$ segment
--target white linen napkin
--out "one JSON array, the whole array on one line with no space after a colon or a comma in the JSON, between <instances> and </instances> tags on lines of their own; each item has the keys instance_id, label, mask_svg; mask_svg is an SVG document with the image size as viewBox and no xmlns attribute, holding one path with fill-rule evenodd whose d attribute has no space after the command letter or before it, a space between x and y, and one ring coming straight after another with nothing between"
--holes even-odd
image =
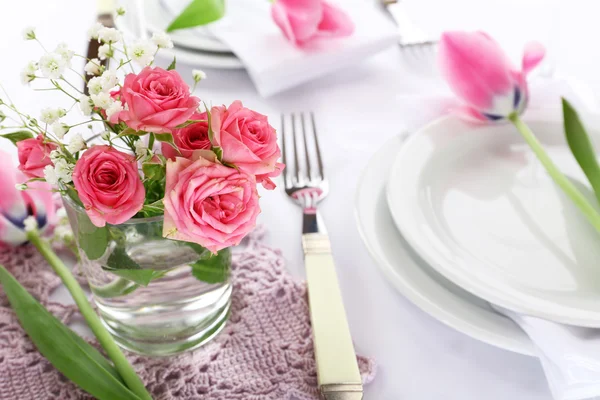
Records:
<instances>
[{"instance_id":1,"label":"white linen napkin","mask_svg":"<svg viewBox=\"0 0 600 400\"><path fill-rule=\"evenodd\" d=\"M576 327L553 322L530 316L523 315L491 305L500 313L510 318L524 330L535 345L536 353L541 362L553 396L555 400L583 400L600 399L600 329ZM566 97L578 110L598 113L600 109L595 96L585 84L573 79L560 79L536 78L530 84L531 99L527 113L538 115L561 115L560 96ZM398 107L405 111L415 111L401 114L408 129L413 130L451 110L457 103L456 97L440 86L438 81L438 85L432 85L429 93L421 92L419 96L398 95Z\"/></svg>"},{"instance_id":2,"label":"white linen napkin","mask_svg":"<svg viewBox=\"0 0 600 400\"><path fill-rule=\"evenodd\" d=\"M320 40L302 48L296 47L287 40L271 18L270 2L266 0L228 0L226 16L207 27L216 37L226 43L244 64L260 94L266 97L330 73L344 67L350 67L361 62L368 57L397 43L398 37L397 29L393 23L375 3L364 0L347 0L340 4L355 23L355 32L350 37Z\"/></svg>"}]
</instances>

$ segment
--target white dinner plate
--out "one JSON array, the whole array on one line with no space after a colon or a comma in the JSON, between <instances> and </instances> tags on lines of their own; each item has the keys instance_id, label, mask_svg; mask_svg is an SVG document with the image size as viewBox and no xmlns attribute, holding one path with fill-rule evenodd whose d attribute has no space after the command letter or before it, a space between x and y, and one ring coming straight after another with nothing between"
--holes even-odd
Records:
<instances>
[{"instance_id":1,"label":"white dinner plate","mask_svg":"<svg viewBox=\"0 0 600 400\"><path fill-rule=\"evenodd\" d=\"M404 240L395 226L387 206L385 188L392 163L402 145L402 138L398 137L389 141L372 157L363 173L358 186L355 205L355 215L361 236L372 257L389 282L404 296L424 311L447 325L474 338L498 347L523 354L534 355L533 344L526 335L514 322L492 310L488 303L457 287L426 264L406 246Z\"/></svg>"},{"instance_id":2,"label":"white dinner plate","mask_svg":"<svg viewBox=\"0 0 600 400\"><path fill-rule=\"evenodd\" d=\"M427 263L452 282L483 299L514 311L572 325L600 327L600 236L572 203L553 182L515 128L509 124L472 125L455 117L446 117L425 127L410 138L397 155L392 166L387 192L388 204L396 225L408 242ZM585 185L586 179L567 146L561 120L529 119L528 124L561 170L581 189L593 204L598 204L589 188ZM598 117L588 117L584 120L589 127L600 127ZM599 150L598 131L591 129L590 134Z\"/></svg>"},{"instance_id":3,"label":"white dinner plate","mask_svg":"<svg viewBox=\"0 0 600 400\"><path fill-rule=\"evenodd\" d=\"M240 59L234 55L228 47L209 33L207 29L203 27L178 30L168 34L176 46L172 49L160 51L166 55L176 56L177 60L186 64L210 68L227 69L243 69L244 67ZM150 32L163 32L175 16L167 10L168 0L146 0L144 4L144 15L146 27ZM137 1L131 0L121 0L121 4L127 9L126 15L116 18L116 23L119 29L123 30L128 36L139 37L139 24L136 5ZM166 3L161 5L161 1Z\"/></svg>"}]
</instances>

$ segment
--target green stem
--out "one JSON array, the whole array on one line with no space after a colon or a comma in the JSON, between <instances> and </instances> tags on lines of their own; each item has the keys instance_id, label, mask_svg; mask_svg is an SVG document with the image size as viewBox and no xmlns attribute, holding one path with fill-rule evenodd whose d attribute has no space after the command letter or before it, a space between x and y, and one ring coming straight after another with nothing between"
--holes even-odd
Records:
<instances>
[{"instance_id":1,"label":"green stem","mask_svg":"<svg viewBox=\"0 0 600 400\"><path fill-rule=\"evenodd\" d=\"M37 248L60 278L71 294L81 313L84 317L92 331L114 364L116 368L126 385L137 395L144 400L152 400L152 398L146 389L143 383L122 352L115 342L111 335L106 329L92 307L87 298L85 293L70 271L53 251L48 244L40 237L38 232L34 230L27 233L28 240Z\"/></svg>"},{"instance_id":2,"label":"green stem","mask_svg":"<svg viewBox=\"0 0 600 400\"><path fill-rule=\"evenodd\" d=\"M94 293L99 296L105 298L113 298L119 296L123 296L128 294L136 290L140 285L123 278L118 277L116 280L109 284L102 286L95 286L93 289Z\"/></svg>"},{"instance_id":3,"label":"green stem","mask_svg":"<svg viewBox=\"0 0 600 400\"><path fill-rule=\"evenodd\" d=\"M509 116L509 120L512 122L528 144L553 180L574 203L587 218L594 228L600 233L600 215L593 206L589 203L585 197L559 169L554 163L544 149L542 145L531 130L520 118L518 114L514 113Z\"/></svg>"}]
</instances>

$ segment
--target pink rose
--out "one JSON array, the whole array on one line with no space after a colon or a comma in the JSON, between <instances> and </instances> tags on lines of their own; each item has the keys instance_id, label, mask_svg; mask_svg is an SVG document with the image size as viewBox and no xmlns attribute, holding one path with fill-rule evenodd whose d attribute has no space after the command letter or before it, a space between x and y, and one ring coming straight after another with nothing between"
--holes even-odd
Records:
<instances>
[{"instance_id":1,"label":"pink rose","mask_svg":"<svg viewBox=\"0 0 600 400\"><path fill-rule=\"evenodd\" d=\"M272 18L282 31L288 40L299 46L316 38L331 37L329 38L350 36L354 30L354 24L346 13L342 10L322 0L275 0L272 5L271 10Z\"/></svg>"},{"instance_id":2,"label":"pink rose","mask_svg":"<svg viewBox=\"0 0 600 400\"><path fill-rule=\"evenodd\" d=\"M135 158L131 155L124 153L105 145L96 145L87 150L76 163L73 174L73 183L90 219L95 226L102 227L107 223L114 224L120 224L133 217L143 206L145 198L145 190L139 175Z\"/></svg>"},{"instance_id":3,"label":"pink rose","mask_svg":"<svg viewBox=\"0 0 600 400\"><path fill-rule=\"evenodd\" d=\"M146 67L138 74L128 74L120 91L120 100L126 109L111 117L111 123L122 121L135 130L158 133L171 133L175 127L187 121L198 107L200 100L196 97L190 95L190 88L175 70L168 71L161 68Z\"/></svg>"},{"instance_id":4,"label":"pink rose","mask_svg":"<svg viewBox=\"0 0 600 400\"><path fill-rule=\"evenodd\" d=\"M189 120L194 120L203 121L195 123L183 128L173 130L173 136L174 142L179 150L180 154L170 145L166 143L162 143L162 153L165 157L173 159L176 157L181 156L185 158L190 158L195 150L210 150L212 146L208 134L207 112L203 113L196 113L191 116Z\"/></svg>"},{"instance_id":5,"label":"pink rose","mask_svg":"<svg viewBox=\"0 0 600 400\"><path fill-rule=\"evenodd\" d=\"M41 134L36 137L17 142L18 156L19 162L20 164L18 168L26 175L30 178L43 178L44 174L43 170L48 165L52 164L49 155L51 151L57 148L57 145L53 143L44 143L44 138Z\"/></svg>"},{"instance_id":6,"label":"pink rose","mask_svg":"<svg viewBox=\"0 0 600 400\"><path fill-rule=\"evenodd\" d=\"M200 157L194 160L177 157L175 161L169 160L167 166L166 185L164 203L165 210L163 236L173 239L197 243L215 253L224 248L236 245L254 228L260 210L254 177L236 169L212 162Z\"/></svg>"},{"instance_id":7,"label":"pink rose","mask_svg":"<svg viewBox=\"0 0 600 400\"><path fill-rule=\"evenodd\" d=\"M27 241L26 233L24 229L24 220L31 215L36 219L39 229L43 232L54 224L56 207L53 198L52 188L48 183L36 181L27 183L28 189L23 192L15 188L15 184L25 182L28 178L13 166L10 155L0 151L0 186L2 190L0 197L0 247L21 245Z\"/></svg>"},{"instance_id":8,"label":"pink rose","mask_svg":"<svg viewBox=\"0 0 600 400\"><path fill-rule=\"evenodd\" d=\"M284 166L276 161L282 156L277 141L275 129L268 122L267 117L242 106L241 101L235 101L228 109L224 106L213 107L211 111L212 119L211 123L214 134L213 142L223 148L223 162L234 165L243 171L256 176L257 182L262 183L265 188L272 190L275 186L269 177L274 177L279 175Z\"/></svg>"}]
</instances>

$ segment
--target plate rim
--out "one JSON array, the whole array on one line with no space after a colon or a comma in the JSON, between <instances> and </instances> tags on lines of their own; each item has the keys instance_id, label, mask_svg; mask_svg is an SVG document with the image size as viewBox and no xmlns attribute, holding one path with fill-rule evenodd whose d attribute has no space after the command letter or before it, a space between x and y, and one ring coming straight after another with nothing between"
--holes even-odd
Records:
<instances>
[{"instance_id":1,"label":"plate rim","mask_svg":"<svg viewBox=\"0 0 600 400\"><path fill-rule=\"evenodd\" d=\"M525 333L522 339L509 337L492 331L465 320L440 305L433 302L407 282L402 275L375 250L370 243L364 222L363 222L360 197L366 181L367 176L382 153L395 141L400 140L399 147L404 147L404 142L410 138L395 136L384 143L370 158L359 177L354 197L354 204L353 211L355 223L361 240L374 263L390 285L400 294L422 311L447 326L465 335L498 348L521 354L535 357L534 345L528 338ZM383 182L380 194L386 195L387 182ZM516 323L515 330L521 330ZM498 318L506 318L499 314ZM389 224L395 224L391 220Z\"/></svg>"},{"instance_id":2,"label":"plate rim","mask_svg":"<svg viewBox=\"0 0 600 400\"><path fill-rule=\"evenodd\" d=\"M423 242L422 235L417 235L407 228L405 221L406 213L401 211L401 207L394 207L390 206L399 198L394 194L398 190L393 190L395 180L393 176L398 176L400 168L398 166L405 154L409 153L410 146L425 132L449 122L460 123L469 126L469 122L455 115L447 115L431 122L415 131L396 156L390 167L390 178L386 186L386 196L390 212L395 225L413 249L436 271L456 285L489 302L519 313L530 315L552 321L576 326L596 328L600 327L600 311L584 310L571 305L558 304L547 299L536 298L521 291L521 295L533 301L528 306L523 299L515 299L498 291L494 292L481 287L481 283L478 283L440 261L429 252ZM526 116L525 121L532 123L562 123L562 119L541 113ZM585 115L584 121L589 120L599 121L599 116L589 113ZM486 127L487 126L474 124L470 127L474 129Z\"/></svg>"}]
</instances>

